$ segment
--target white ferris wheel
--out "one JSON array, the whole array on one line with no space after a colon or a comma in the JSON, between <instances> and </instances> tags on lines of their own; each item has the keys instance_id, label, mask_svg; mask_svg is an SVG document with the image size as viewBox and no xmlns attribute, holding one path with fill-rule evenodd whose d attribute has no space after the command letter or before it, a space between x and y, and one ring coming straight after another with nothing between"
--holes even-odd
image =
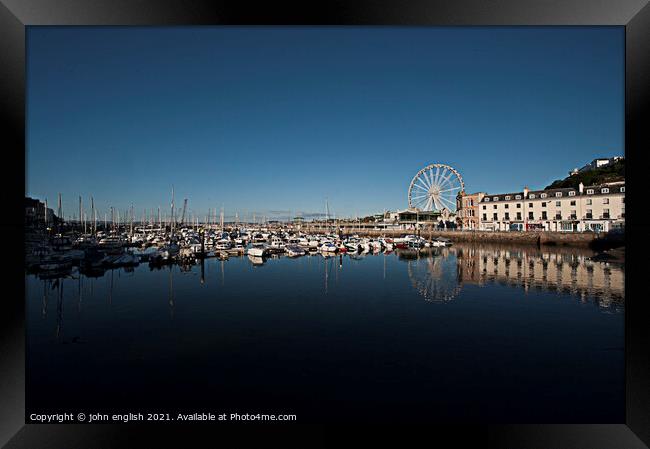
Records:
<instances>
[{"instance_id":1,"label":"white ferris wheel","mask_svg":"<svg viewBox=\"0 0 650 449\"><path fill-rule=\"evenodd\" d=\"M439 211L446 209L452 212L456 212L456 198L459 193L464 191L464 184L461 176L459 172L449 165L434 163L422 168L415 176L410 184L408 192L408 204L410 208L416 208L422 211Z\"/></svg>"}]
</instances>

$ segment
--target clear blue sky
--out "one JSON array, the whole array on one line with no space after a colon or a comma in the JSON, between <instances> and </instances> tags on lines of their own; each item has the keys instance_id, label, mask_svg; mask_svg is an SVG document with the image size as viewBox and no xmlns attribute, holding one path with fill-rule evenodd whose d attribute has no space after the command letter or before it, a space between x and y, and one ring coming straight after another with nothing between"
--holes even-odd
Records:
<instances>
[{"instance_id":1,"label":"clear blue sky","mask_svg":"<svg viewBox=\"0 0 650 449\"><path fill-rule=\"evenodd\" d=\"M267 214L270 218L324 213L326 199L336 216L362 215L407 207L408 182L421 167L434 162L451 164L462 174L467 191L508 192L528 187L540 188L596 157L624 155L624 32L622 27L461 27L457 28L347 27L159 27L29 27L27 35L27 194L55 204L58 191L62 193L66 217L77 211L79 194L88 205L92 194L101 212L112 206L124 211L133 203L139 218L143 208L169 210L172 184L178 207L187 196L189 211L204 216L209 208L225 207L226 217Z\"/></svg>"}]
</instances>

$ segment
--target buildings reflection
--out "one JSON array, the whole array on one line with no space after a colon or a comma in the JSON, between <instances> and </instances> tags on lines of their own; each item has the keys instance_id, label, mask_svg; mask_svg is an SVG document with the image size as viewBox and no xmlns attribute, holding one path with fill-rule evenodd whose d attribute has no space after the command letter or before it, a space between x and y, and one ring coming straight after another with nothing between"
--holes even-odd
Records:
<instances>
[{"instance_id":1,"label":"buildings reflection","mask_svg":"<svg viewBox=\"0 0 650 449\"><path fill-rule=\"evenodd\" d=\"M625 272L623 263L595 261L593 251L564 248L507 247L492 245L455 245L450 247L430 248L419 250L398 250L396 254L399 261L405 264L411 286L425 301L445 303L454 300L466 286L484 286L495 284L517 287L527 292L531 289L573 296L584 302L592 302L607 311L619 311L623 309L625 294ZM41 276L42 290L40 309L41 318L45 320L48 316L48 307L55 303L56 338L61 342L63 335L64 295L64 282L73 288L66 288L67 295L75 297L78 312L82 313L82 303L95 298L94 285L98 278L107 276L98 283L99 293L105 300L108 306L112 307L115 284L119 284L121 276L133 277L133 270L121 269ZM324 282L323 291L325 295L331 293L332 281L338 286L339 273L343 268L345 255L325 257L321 268ZM174 278L176 269L174 265L152 268L152 271L160 271L166 285L169 314L173 318L176 305ZM197 261L201 287L206 284L206 260ZM178 267L179 275L193 274L195 264ZM384 254L381 267L386 282L387 263L393 255ZM220 264L220 284L225 285L225 261L213 262ZM247 256L253 266L263 265L265 259ZM347 260L351 263L366 256L352 255ZM307 256L308 264L313 256Z\"/></svg>"},{"instance_id":2,"label":"buildings reflection","mask_svg":"<svg viewBox=\"0 0 650 449\"><path fill-rule=\"evenodd\" d=\"M400 257L407 262L409 277L414 288L428 301L448 301L454 299L460 292L464 285L476 285L481 286L491 283L520 287L526 292L532 289L562 293L578 297L583 303L592 300L602 308L618 308L624 305L624 264L620 263L597 262L591 259L594 254L587 250L566 249L510 248L483 246L456 246L430 249Z\"/></svg>"}]
</instances>

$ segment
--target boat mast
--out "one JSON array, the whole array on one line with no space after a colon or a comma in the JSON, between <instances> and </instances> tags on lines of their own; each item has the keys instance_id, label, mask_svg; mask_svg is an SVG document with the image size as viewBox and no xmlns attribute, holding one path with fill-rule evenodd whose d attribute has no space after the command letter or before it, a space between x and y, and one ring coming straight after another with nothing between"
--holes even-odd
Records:
<instances>
[{"instance_id":1,"label":"boat mast","mask_svg":"<svg viewBox=\"0 0 650 449\"><path fill-rule=\"evenodd\" d=\"M63 221L62 202L62 200L61 193L58 193L58 201L57 214L59 218L58 224L57 227L57 233L58 233L60 229L59 229Z\"/></svg>"},{"instance_id":2,"label":"boat mast","mask_svg":"<svg viewBox=\"0 0 650 449\"><path fill-rule=\"evenodd\" d=\"M79 220L78 222L79 228L81 231L82 221L82 199L80 195L79 197Z\"/></svg>"},{"instance_id":3,"label":"boat mast","mask_svg":"<svg viewBox=\"0 0 650 449\"><path fill-rule=\"evenodd\" d=\"M93 221L93 234L96 234L96 214L94 206L94 199L91 195L91 213Z\"/></svg>"},{"instance_id":4,"label":"boat mast","mask_svg":"<svg viewBox=\"0 0 650 449\"><path fill-rule=\"evenodd\" d=\"M174 227L174 188L172 184L172 192L171 211L170 224L171 234L173 237Z\"/></svg>"},{"instance_id":5,"label":"boat mast","mask_svg":"<svg viewBox=\"0 0 650 449\"><path fill-rule=\"evenodd\" d=\"M329 218L329 207L328 198L326 198L326 222L328 233L330 233Z\"/></svg>"}]
</instances>

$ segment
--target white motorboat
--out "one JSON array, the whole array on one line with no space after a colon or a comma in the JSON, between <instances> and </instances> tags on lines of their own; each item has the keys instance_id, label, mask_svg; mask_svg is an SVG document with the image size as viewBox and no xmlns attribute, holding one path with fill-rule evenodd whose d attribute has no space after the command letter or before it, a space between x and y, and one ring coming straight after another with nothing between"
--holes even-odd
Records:
<instances>
[{"instance_id":1,"label":"white motorboat","mask_svg":"<svg viewBox=\"0 0 650 449\"><path fill-rule=\"evenodd\" d=\"M375 251L379 251L382 249L382 245L380 241L371 239L371 240L368 241L368 245L369 244L371 249Z\"/></svg>"},{"instance_id":2,"label":"white motorboat","mask_svg":"<svg viewBox=\"0 0 650 449\"><path fill-rule=\"evenodd\" d=\"M409 240L407 243L407 247L413 249L419 249L423 247L424 245L424 243L418 240Z\"/></svg>"},{"instance_id":3,"label":"white motorboat","mask_svg":"<svg viewBox=\"0 0 650 449\"><path fill-rule=\"evenodd\" d=\"M218 251L231 249L230 248L232 247L231 240L221 239L217 241L218 242L214 245L214 249Z\"/></svg>"},{"instance_id":4,"label":"white motorboat","mask_svg":"<svg viewBox=\"0 0 650 449\"><path fill-rule=\"evenodd\" d=\"M435 238L432 243L434 247L435 246L451 246L452 244L451 240L447 238L441 237L437 237L439 238Z\"/></svg>"},{"instance_id":5,"label":"white motorboat","mask_svg":"<svg viewBox=\"0 0 650 449\"><path fill-rule=\"evenodd\" d=\"M116 235L112 235L106 237L99 240L99 246L103 248L110 248L114 249L116 248L120 248L124 245L120 237Z\"/></svg>"},{"instance_id":6,"label":"white motorboat","mask_svg":"<svg viewBox=\"0 0 650 449\"><path fill-rule=\"evenodd\" d=\"M334 253L338 251L338 247L333 243L329 241L324 241L320 247L320 252Z\"/></svg>"},{"instance_id":7,"label":"white motorboat","mask_svg":"<svg viewBox=\"0 0 650 449\"><path fill-rule=\"evenodd\" d=\"M270 247L277 250L284 250L285 246L285 244L283 240L279 237L275 236L273 236L270 243Z\"/></svg>"},{"instance_id":8,"label":"white motorboat","mask_svg":"<svg viewBox=\"0 0 650 449\"><path fill-rule=\"evenodd\" d=\"M380 239L380 240L386 251L391 251L394 249L394 245L391 239Z\"/></svg>"},{"instance_id":9,"label":"white motorboat","mask_svg":"<svg viewBox=\"0 0 650 449\"><path fill-rule=\"evenodd\" d=\"M74 247L79 248L85 248L92 247L97 245L97 241L94 236L90 235L81 235L76 239L74 243Z\"/></svg>"},{"instance_id":10,"label":"white motorboat","mask_svg":"<svg viewBox=\"0 0 650 449\"><path fill-rule=\"evenodd\" d=\"M50 246L56 251L66 251L72 249L73 243L70 237L61 235L60 234L55 236L50 239Z\"/></svg>"},{"instance_id":11,"label":"white motorboat","mask_svg":"<svg viewBox=\"0 0 650 449\"><path fill-rule=\"evenodd\" d=\"M263 243L254 243L251 248L250 247L247 251L248 256L258 257L262 257L266 255L267 255L269 250L267 245Z\"/></svg>"},{"instance_id":12,"label":"white motorboat","mask_svg":"<svg viewBox=\"0 0 650 449\"><path fill-rule=\"evenodd\" d=\"M360 245L362 252L368 252L371 250L371 246L369 241L368 239L364 239L360 241Z\"/></svg>"},{"instance_id":13,"label":"white motorboat","mask_svg":"<svg viewBox=\"0 0 650 449\"><path fill-rule=\"evenodd\" d=\"M285 247L286 252L289 257L296 257L305 255L305 251L301 246L294 244L290 244Z\"/></svg>"},{"instance_id":14,"label":"white motorboat","mask_svg":"<svg viewBox=\"0 0 650 449\"><path fill-rule=\"evenodd\" d=\"M359 239L355 238L348 238L344 243L345 247L351 252L355 252L360 250L360 243Z\"/></svg>"},{"instance_id":15,"label":"white motorboat","mask_svg":"<svg viewBox=\"0 0 650 449\"><path fill-rule=\"evenodd\" d=\"M161 247L155 253L150 256L150 261L168 261L172 259L178 255L180 251L180 247L174 243L169 244Z\"/></svg>"}]
</instances>

